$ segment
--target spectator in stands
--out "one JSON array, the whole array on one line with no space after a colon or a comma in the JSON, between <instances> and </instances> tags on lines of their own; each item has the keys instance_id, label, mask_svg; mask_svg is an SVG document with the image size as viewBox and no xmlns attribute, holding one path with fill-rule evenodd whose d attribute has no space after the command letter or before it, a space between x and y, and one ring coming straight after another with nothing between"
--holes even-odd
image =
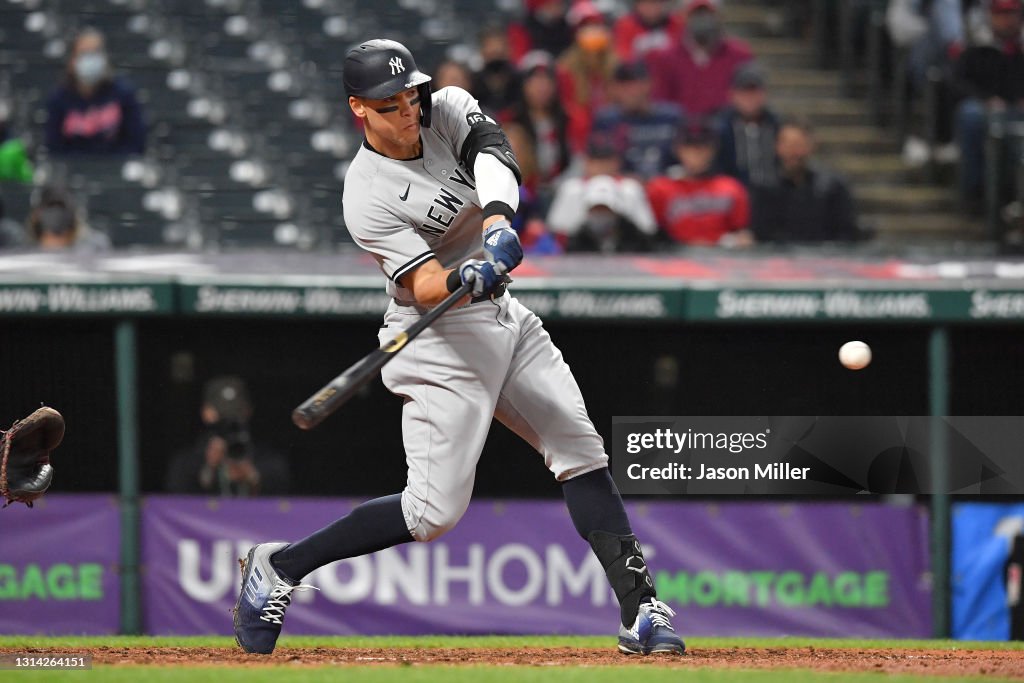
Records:
<instances>
[{"instance_id":1,"label":"spectator in stands","mask_svg":"<svg viewBox=\"0 0 1024 683\"><path fill-rule=\"evenodd\" d=\"M644 61L621 63L616 67L610 96L614 103L599 110L595 117L592 135L615 139L624 151L623 171L636 175L645 180L658 175L663 175L676 161L672 150L674 137L682 117L682 113L676 104L664 102L653 102L651 98L651 81Z\"/></svg>"},{"instance_id":2,"label":"spectator in stands","mask_svg":"<svg viewBox=\"0 0 1024 683\"><path fill-rule=\"evenodd\" d=\"M62 250L93 251L110 249L110 239L102 233L91 230L80 217L74 197L64 188L54 185L49 185L42 188L30 212L27 222L28 242L44 250Z\"/></svg>"},{"instance_id":3,"label":"spectator in stands","mask_svg":"<svg viewBox=\"0 0 1024 683\"><path fill-rule=\"evenodd\" d=\"M751 184L769 185L775 183L777 166L775 148L779 119L767 103L766 80L763 71L751 61L739 68L734 76L730 96L731 104L723 112L718 121L718 149L715 166L718 171L737 179L749 188Z\"/></svg>"},{"instance_id":4,"label":"spectator in stands","mask_svg":"<svg viewBox=\"0 0 1024 683\"><path fill-rule=\"evenodd\" d=\"M4 103L0 101L0 182L29 183L33 180L33 169L24 144L21 140L10 135Z\"/></svg>"},{"instance_id":5,"label":"spectator in stands","mask_svg":"<svg viewBox=\"0 0 1024 683\"><path fill-rule=\"evenodd\" d=\"M562 106L559 96L553 60L546 52L534 51L525 56L520 65L521 87L521 97L504 123L504 128L515 148L524 179L523 184L534 193L544 194L549 186L570 164L570 154L568 144L568 118Z\"/></svg>"},{"instance_id":6,"label":"spectator in stands","mask_svg":"<svg viewBox=\"0 0 1024 683\"><path fill-rule=\"evenodd\" d=\"M89 28L79 33L74 40L67 66L65 80L50 96L47 104L46 145L52 154L90 153L95 154L141 154L144 150L146 135L142 109L136 98L134 89L123 80L114 76L106 51L104 37L99 31Z\"/></svg>"},{"instance_id":7,"label":"spectator in stands","mask_svg":"<svg viewBox=\"0 0 1024 683\"><path fill-rule=\"evenodd\" d=\"M610 139L595 137L590 142L584 161L584 176L565 180L559 188L548 214L548 228L566 242L566 251L635 252L651 250L657 234L657 227L642 185L636 179L622 175L621 152Z\"/></svg>"},{"instance_id":8,"label":"spectator in stands","mask_svg":"<svg viewBox=\"0 0 1024 683\"><path fill-rule=\"evenodd\" d=\"M510 24L508 32L511 60L517 64L528 53L535 50L543 51L554 57L559 55L573 43L573 31L567 21L568 0L525 0L527 14L523 22Z\"/></svg>"},{"instance_id":9,"label":"spectator in stands","mask_svg":"<svg viewBox=\"0 0 1024 683\"><path fill-rule=\"evenodd\" d=\"M968 209L973 213L981 211L984 174L984 147L987 128L991 120L1019 119L1024 113L1024 42L1021 37L1024 9L1021 0L991 0L989 6L990 36L962 52L955 67L956 86L963 99L957 108L955 125L956 135L961 151L961 190Z\"/></svg>"},{"instance_id":10,"label":"spectator in stands","mask_svg":"<svg viewBox=\"0 0 1024 683\"><path fill-rule=\"evenodd\" d=\"M914 99L921 98L926 88L929 70L938 70L944 77L936 86L938 95L942 100L933 112L927 112L926 116L934 116L937 124L937 147L933 150L920 134L910 134L905 141L903 155L905 163L910 166L922 166L934 157L937 162L950 163L956 159L957 151L952 142L952 122L949 113L952 109L951 94L948 83L951 70L950 49L964 39L964 33L961 0L889 0L886 17L888 31L894 45L908 51L909 91L906 95Z\"/></svg>"},{"instance_id":11,"label":"spectator in stands","mask_svg":"<svg viewBox=\"0 0 1024 683\"><path fill-rule=\"evenodd\" d=\"M673 11L673 3L668 0L633 0L632 10L619 17L614 26L614 36L616 52L620 60L629 62L644 58L649 51L666 49L678 43L683 36L684 22L681 15Z\"/></svg>"},{"instance_id":12,"label":"spectator in stands","mask_svg":"<svg viewBox=\"0 0 1024 683\"><path fill-rule=\"evenodd\" d=\"M3 109L3 103L0 101L0 182L5 192L21 195L26 198L31 190L29 184L33 178L33 170L24 145L21 140L11 137ZM24 244L27 238L24 226L26 216L11 217L6 215L7 211L2 198L0 198L0 249L20 246Z\"/></svg>"},{"instance_id":13,"label":"spectator in stands","mask_svg":"<svg viewBox=\"0 0 1024 683\"><path fill-rule=\"evenodd\" d=\"M647 185L647 194L659 226L673 242L694 245L748 246L752 241L747 229L750 217L748 191L734 178L714 173L713 168L716 144L715 130L709 120L695 119L681 125L676 142L676 152L682 166L683 177L660 177L652 179Z\"/></svg>"},{"instance_id":14,"label":"spectator in stands","mask_svg":"<svg viewBox=\"0 0 1024 683\"><path fill-rule=\"evenodd\" d=\"M19 223L6 217L6 208L2 200L0 200L0 249L14 248L21 246L25 243L25 232Z\"/></svg>"},{"instance_id":15,"label":"spectator in stands","mask_svg":"<svg viewBox=\"0 0 1024 683\"><path fill-rule=\"evenodd\" d=\"M466 65L458 61L452 60L444 60L435 69L432 75L432 86L435 91L445 87L452 86L458 87L469 92L472 87L472 73Z\"/></svg>"},{"instance_id":16,"label":"spectator in stands","mask_svg":"<svg viewBox=\"0 0 1024 683\"><path fill-rule=\"evenodd\" d=\"M479 48L483 66L473 76L471 92L478 101L482 110L495 118L499 118L514 106L518 98L520 85L518 69L511 59L507 33L501 26L488 26L479 34Z\"/></svg>"},{"instance_id":17,"label":"spectator in stands","mask_svg":"<svg viewBox=\"0 0 1024 683\"><path fill-rule=\"evenodd\" d=\"M616 60L611 40L612 36L607 18L588 0L582 0L573 6L568 15L569 24L574 30L574 43L558 59L556 70L560 95L569 120L569 147L575 154L585 150L593 119L593 112L609 102L609 93Z\"/></svg>"},{"instance_id":18,"label":"spectator in stands","mask_svg":"<svg viewBox=\"0 0 1024 683\"><path fill-rule=\"evenodd\" d=\"M250 423L253 412L246 383L236 376L217 376L207 382L204 388L200 415L204 428L193 446L178 452L172 457L167 475L167 490L172 493L233 496L278 495L287 494L289 487L289 470L287 460L274 450L254 442L250 432Z\"/></svg>"},{"instance_id":19,"label":"spectator in stands","mask_svg":"<svg viewBox=\"0 0 1024 683\"><path fill-rule=\"evenodd\" d=\"M519 206L512 220L512 226L518 234L525 254L554 254L563 252L562 245L554 240L543 221L543 213L549 199L549 186L538 181L537 152L534 143L524 126L516 123L503 126L525 181L519 187Z\"/></svg>"},{"instance_id":20,"label":"spectator in stands","mask_svg":"<svg viewBox=\"0 0 1024 683\"><path fill-rule=\"evenodd\" d=\"M728 104L730 86L736 69L754 57L747 44L739 39L725 35L716 5L710 0L690 0L686 10L686 28L683 38L671 47L648 53L648 60L654 84L653 89L654 99L675 102L689 115L702 117L713 114Z\"/></svg>"},{"instance_id":21,"label":"spectator in stands","mask_svg":"<svg viewBox=\"0 0 1024 683\"><path fill-rule=\"evenodd\" d=\"M845 182L832 173L816 165L812 160L815 148L812 130L806 122L794 119L782 122L778 133L777 150L779 165L779 181L771 186L755 185L751 188L753 221L752 229L757 242L799 242L852 241L864 238L858 226L851 194Z\"/></svg>"}]
</instances>

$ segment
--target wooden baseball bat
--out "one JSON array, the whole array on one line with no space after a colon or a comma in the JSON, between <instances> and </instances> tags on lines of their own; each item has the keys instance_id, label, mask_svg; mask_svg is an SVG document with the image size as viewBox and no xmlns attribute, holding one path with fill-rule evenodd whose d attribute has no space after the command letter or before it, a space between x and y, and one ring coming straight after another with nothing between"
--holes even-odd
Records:
<instances>
[{"instance_id":1,"label":"wooden baseball bat","mask_svg":"<svg viewBox=\"0 0 1024 683\"><path fill-rule=\"evenodd\" d=\"M464 284L424 315L407 329L351 366L332 380L294 410L292 414L292 420L300 429L309 430L316 426L345 403L363 386L374 377L396 354L458 301L470 293L472 288L472 284Z\"/></svg>"}]
</instances>

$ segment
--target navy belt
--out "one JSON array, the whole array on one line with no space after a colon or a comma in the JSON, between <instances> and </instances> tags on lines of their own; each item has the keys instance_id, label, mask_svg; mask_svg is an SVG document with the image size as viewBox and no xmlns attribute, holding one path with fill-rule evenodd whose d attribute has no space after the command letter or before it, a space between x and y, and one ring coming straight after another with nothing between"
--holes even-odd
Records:
<instances>
[{"instance_id":1,"label":"navy belt","mask_svg":"<svg viewBox=\"0 0 1024 683\"><path fill-rule=\"evenodd\" d=\"M471 304L497 299L504 295L507 289L507 284L503 281L491 293L472 298L470 301Z\"/></svg>"}]
</instances>

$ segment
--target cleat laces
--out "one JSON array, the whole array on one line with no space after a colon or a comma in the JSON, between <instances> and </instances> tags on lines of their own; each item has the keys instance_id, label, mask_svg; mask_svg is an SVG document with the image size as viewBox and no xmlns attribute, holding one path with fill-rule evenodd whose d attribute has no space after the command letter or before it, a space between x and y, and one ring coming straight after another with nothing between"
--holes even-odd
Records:
<instances>
[{"instance_id":1,"label":"cleat laces","mask_svg":"<svg viewBox=\"0 0 1024 683\"><path fill-rule=\"evenodd\" d=\"M261 620L276 625L281 626L285 611L290 604L292 592L298 590L306 590L308 589L319 590L316 586L300 584L293 586L283 581L278 580L273 588L266 604L262 610Z\"/></svg>"},{"instance_id":2,"label":"cleat laces","mask_svg":"<svg viewBox=\"0 0 1024 683\"><path fill-rule=\"evenodd\" d=\"M675 616L675 612L666 604L656 599L651 599L647 612L650 619L653 625L666 628L674 632L674 629L668 619Z\"/></svg>"}]
</instances>

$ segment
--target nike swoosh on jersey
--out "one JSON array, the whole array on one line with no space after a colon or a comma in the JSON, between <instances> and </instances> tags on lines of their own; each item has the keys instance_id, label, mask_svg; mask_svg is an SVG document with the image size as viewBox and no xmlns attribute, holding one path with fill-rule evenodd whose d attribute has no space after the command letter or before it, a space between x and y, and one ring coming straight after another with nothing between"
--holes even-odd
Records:
<instances>
[{"instance_id":1,"label":"nike swoosh on jersey","mask_svg":"<svg viewBox=\"0 0 1024 683\"><path fill-rule=\"evenodd\" d=\"M407 188L404 194L400 195L400 199L403 201L406 201L408 197L410 191L411 185L411 183L407 185Z\"/></svg>"}]
</instances>

